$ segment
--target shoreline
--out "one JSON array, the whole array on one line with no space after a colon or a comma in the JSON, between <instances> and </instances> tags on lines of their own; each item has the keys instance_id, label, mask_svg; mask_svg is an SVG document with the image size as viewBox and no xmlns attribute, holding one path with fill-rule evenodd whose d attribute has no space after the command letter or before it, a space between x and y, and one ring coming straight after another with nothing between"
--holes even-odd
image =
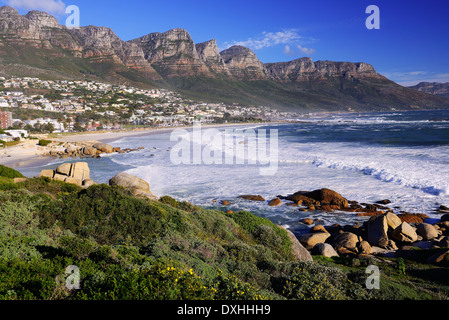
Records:
<instances>
[{"instance_id":1,"label":"shoreline","mask_svg":"<svg viewBox=\"0 0 449 320\"><path fill-rule=\"evenodd\" d=\"M193 124L188 126L178 126L157 128L137 129L122 130L114 132L115 131L108 131L92 132L73 134L69 134L63 137L58 138L52 138L53 141L68 142L98 141L105 143L109 143L120 139L126 137L132 137L146 135L151 134L164 133L178 129L193 129ZM201 124L202 127L214 128L229 127L251 126L256 125L270 125L283 123L285 122L270 122L262 123L251 122L247 123L240 123L218 124Z\"/></svg>"},{"instance_id":2,"label":"shoreline","mask_svg":"<svg viewBox=\"0 0 449 320\"><path fill-rule=\"evenodd\" d=\"M38 146L36 140L27 140L16 146L0 150L0 165L7 166L16 169L33 167L38 166L45 166L55 158L42 155L48 150L44 147ZM115 131L110 131L90 132L69 134L54 138L48 137L47 139L58 142L65 143L70 143L96 141L108 144L126 137L135 137L154 134L166 133L178 129L192 129L194 126L175 126L173 127L139 129L134 129ZM280 124L285 122L251 122L247 123L210 124L202 124L202 127L213 128L238 127L261 125L271 125Z\"/></svg>"},{"instance_id":3,"label":"shoreline","mask_svg":"<svg viewBox=\"0 0 449 320\"><path fill-rule=\"evenodd\" d=\"M78 142L96 141L108 144L123 138L168 132L178 129L192 129L193 125L187 126L179 126L156 128L144 128L130 129L115 131L100 131L76 133L69 133L54 137L45 137L40 135L46 139L51 139L52 141L73 143ZM54 158L41 155L47 150L34 144L34 147L29 146L36 142L34 141L26 141L16 146L0 150L0 164L14 168L26 168L42 164L48 164ZM214 128L249 126L258 125L263 126L285 124L301 123L302 120L307 121L308 117L302 119L267 122L232 123L220 124L202 124L203 127ZM315 116L322 116L340 114L369 113L371 112L343 111L324 111L322 112L316 112L308 115ZM402 112L411 110L396 110L388 112ZM430 110L417 110L420 111L432 111ZM434 109L438 111L443 109Z\"/></svg>"}]
</instances>

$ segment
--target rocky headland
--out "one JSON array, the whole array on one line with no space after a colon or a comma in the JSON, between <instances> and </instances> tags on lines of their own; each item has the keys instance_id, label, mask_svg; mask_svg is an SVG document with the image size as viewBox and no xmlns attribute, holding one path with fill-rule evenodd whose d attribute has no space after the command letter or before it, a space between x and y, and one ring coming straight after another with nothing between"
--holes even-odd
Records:
<instances>
[{"instance_id":1,"label":"rocky headland","mask_svg":"<svg viewBox=\"0 0 449 320\"><path fill-rule=\"evenodd\" d=\"M446 263L449 258L449 208L443 205L438 206L433 213L440 215L439 221L431 223L428 215L421 213L415 214L403 211L396 212L388 206L394 205L387 199L380 200L375 203L359 203L353 200L348 200L335 191L325 188L312 191L300 191L287 196L280 195L267 202L261 195L245 195L237 197L249 201L265 201L268 206L276 206L285 205L298 207L298 213L318 212L339 214L354 213L359 217L366 217L366 222L344 225L337 224L323 225L321 219L304 218L299 220L310 229L306 232L295 235L301 245L313 255L320 255L326 257L350 257L359 258L378 257L403 258L436 265ZM233 201L225 200L220 203L225 207L230 205Z\"/></svg>"},{"instance_id":2,"label":"rocky headland","mask_svg":"<svg viewBox=\"0 0 449 320\"><path fill-rule=\"evenodd\" d=\"M138 151L144 149L143 147L135 148L126 148L114 147L111 145L97 141L79 141L81 142L51 143L46 146L47 150L46 152L42 153L42 156L47 157L59 158L63 159L72 158L101 158L101 154L120 153L126 153Z\"/></svg>"},{"instance_id":3,"label":"rocky headland","mask_svg":"<svg viewBox=\"0 0 449 320\"><path fill-rule=\"evenodd\" d=\"M4 200L2 220L14 233L8 234L7 250L2 251L15 267L18 260L23 266L54 265L53 255L47 255L48 250L73 257L76 265L85 261L96 265L93 274L114 270L105 277L101 286L83 279L82 295L105 288L108 294L113 282L124 277L117 276L116 271L135 274L140 268L129 268L130 261L146 268L151 261L175 261L190 277L195 272L202 272L194 281L204 279L205 284L216 284L216 272L203 272L203 268L218 271L218 277L226 285L214 285L209 298L220 299L252 298L337 300L348 299L446 299L449 288L447 281L449 209L441 204L437 209L441 216L437 223L423 222L407 222L397 214L382 207L395 206L386 198L376 203L362 204L346 199L336 192L328 189L302 191L286 196L279 196L269 201L258 195L247 195L220 202L225 210L234 202L251 201L273 206L291 205L298 211L298 218L308 229L306 233L297 234L268 220L245 211L227 212L203 208L165 196L159 198L151 194L149 183L126 173L119 173L106 183L98 184L90 180L91 173L86 162L65 163L40 178L25 178L17 171L4 167L0 168L0 183ZM345 225L324 225L319 219L320 213L330 215L324 208L338 214L355 214L344 210L354 210L358 213L372 213L363 224ZM155 282L164 284L157 297L170 297L164 293L181 283L178 272L168 279L166 271L173 267L162 264L162 277L156 278ZM366 267L372 265L380 267L381 291L366 287ZM14 268L3 268L4 276L11 289L19 290L22 285L28 288L37 282L21 282ZM37 273L34 267L29 272L38 281L54 280L54 268L39 268ZM146 283L156 276L144 272L140 286L145 289L145 299L154 299ZM30 203L35 204L35 214L43 224L29 222L29 215L19 215L30 207ZM135 285L134 281L115 288L111 299L117 299L116 292L128 294ZM244 296L253 286L266 296ZM318 219L305 218L303 210L314 210ZM77 292L66 292L61 298L77 298ZM15 291L18 297L29 298L28 292ZM116 261L128 252L122 268ZM66 259L62 259L58 270L64 271ZM179 299L184 299L185 288L180 288ZM37 239L30 231L40 227ZM236 287L236 281L245 281L245 287ZM51 285L49 297L54 297L55 288ZM229 296L229 288L235 288L236 295ZM9 299L11 294L4 291L0 293ZM84 297L91 299L99 296L92 294ZM223 270L232 274L223 278ZM188 297L206 298L199 294ZM41 237L45 230L49 237ZM41 248L47 249L39 255Z\"/></svg>"},{"instance_id":4,"label":"rocky headland","mask_svg":"<svg viewBox=\"0 0 449 320\"><path fill-rule=\"evenodd\" d=\"M298 207L298 218L301 223L308 227L307 231L300 234L295 234L287 230L293 245L293 250L300 261L311 261L313 255L320 255L326 257L345 257L364 258L373 257L405 258L432 264L446 263L449 258L449 208L443 205L436 208L434 213L441 215L439 221L430 223L429 216L423 213L415 214L403 211L396 213L390 206L394 205L389 199L380 200L375 203L360 203L354 200L348 200L335 191L325 188L311 191L299 191L287 196L280 195L268 201L260 195L243 195L236 197L242 201L266 202L268 206L279 206L283 205ZM90 171L87 162L63 163L54 170L43 170L38 176L74 184L86 188L96 184L90 177ZM123 172L118 174L109 180L109 186L117 185L132 190L135 195L139 195L154 200L159 199L151 192L149 183L135 176ZM319 213L351 214L355 213L359 217L366 217L365 222L343 225L338 224L324 225L321 219L304 217L299 216L308 212ZM117 152L110 146L94 144L96 150L100 152ZM227 214L234 214L232 210L227 209L234 200L222 200L221 204ZM81 151L87 146L78 146ZM70 153L75 152L69 148Z\"/></svg>"},{"instance_id":5,"label":"rocky headland","mask_svg":"<svg viewBox=\"0 0 449 320\"><path fill-rule=\"evenodd\" d=\"M87 162L77 162L73 163L64 163L58 166L55 170L49 169L42 170L38 177L45 177L54 180L74 184L84 188L88 188L93 185L98 184L91 179L90 174L90 169ZM149 183L142 179L124 172L121 172L109 180L109 185L114 186L119 186L132 191L135 196L143 196L149 199L156 200L159 198L151 192Z\"/></svg>"}]
</instances>

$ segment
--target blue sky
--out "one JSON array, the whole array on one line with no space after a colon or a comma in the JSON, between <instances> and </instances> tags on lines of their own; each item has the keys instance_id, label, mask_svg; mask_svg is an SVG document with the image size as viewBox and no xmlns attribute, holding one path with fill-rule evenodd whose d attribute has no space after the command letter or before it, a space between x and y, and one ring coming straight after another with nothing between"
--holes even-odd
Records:
<instances>
[{"instance_id":1,"label":"blue sky","mask_svg":"<svg viewBox=\"0 0 449 320\"><path fill-rule=\"evenodd\" d=\"M0 0L1 3L13 6L23 14L33 9L46 11L56 16L63 25L67 16L64 11L66 6L77 5L80 10L81 26L92 25L111 27L122 40L129 40L153 32L163 32L173 28L185 28L197 43L215 38L221 49L237 44L248 46L254 51L262 62L286 61L306 56L312 57L314 61L321 60L364 62L372 64L378 72L401 84L411 85L421 81L449 82L449 2L444 0L409 1L399 0L318 0L311 1L294 0L240 0L152 1L130 0L124 1L84 0ZM380 30L368 30L364 24L369 15L365 12L368 5L377 5L380 10Z\"/></svg>"}]
</instances>

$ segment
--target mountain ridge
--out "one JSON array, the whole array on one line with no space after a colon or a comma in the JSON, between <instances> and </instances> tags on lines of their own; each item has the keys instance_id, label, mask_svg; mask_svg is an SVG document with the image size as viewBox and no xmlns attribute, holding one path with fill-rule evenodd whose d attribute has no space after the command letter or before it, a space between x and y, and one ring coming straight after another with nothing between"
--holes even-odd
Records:
<instances>
[{"instance_id":1,"label":"mountain ridge","mask_svg":"<svg viewBox=\"0 0 449 320\"><path fill-rule=\"evenodd\" d=\"M449 99L449 82L421 82L414 86L410 86L409 88L417 90L423 92L439 96L448 97Z\"/></svg>"},{"instance_id":2,"label":"mountain ridge","mask_svg":"<svg viewBox=\"0 0 449 320\"><path fill-rule=\"evenodd\" d=\"M71 29L59 24L57 19L45 12L32 11L22 16L12 7L4 6L0 8L0 74L16 75L21 73L40 74L44 76L101 79L113 82L143 86L163 87L179 91L185 95L207 101L223 101L257 105L265 105L284 110L307 111L352 111L402 109L449 108L449 99L402 87L376 72L373 66L364 62L314 61L308 57L277 63L262 63L251 49L241 46L233 46L220 52L215 39L195 44L187 30L176 28L162 33L155 32L127 41L121 39L108 27L87 26Z\"/></svg>"}]
</instances>

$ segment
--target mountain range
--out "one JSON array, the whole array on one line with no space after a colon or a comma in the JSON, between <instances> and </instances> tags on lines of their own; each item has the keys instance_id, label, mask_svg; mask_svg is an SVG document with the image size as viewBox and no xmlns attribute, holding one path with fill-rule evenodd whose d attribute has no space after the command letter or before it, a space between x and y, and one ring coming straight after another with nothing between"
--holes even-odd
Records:
<instances>
[{"instance_id":1,"label":"mountain range","mask_svg":"<svg viewBox=\"0 0 449 320\"><path fill-rule=\"evenodd\" d=\"M23 16L12 7L4 6L0 8L0 76L33 76L45 79L89 79L145 87L161 87L177 91L189 98L207 101L271 106L281 110L304 112L315 111L382 111L394 109L432 109L449 107L449 99L401 86L378 73L372 65L362 62L355 63L349 62L315 61L306 57L287 62L271 63L262 63L253 51L243 46L233 46L220 52L215 40L195 44L188 32L182 29L173 29L163 33L153 33L128 41L123 41L108 27L88 26L72 29L59 24L56 18L44 12L32 11Z\"/></svg>"},{"instance_id":2,"label":"mountain range","mask_svg":"<svg viewBox=\"0 0 449 320\"><path fill-rule=\"evenodd\" d=\"M449 98L449 82L444 83L438 82L421 82L416 85L409 88L411 88L419 91L424 92L431 94L440 96L447 97Z\"/></svg>"}]
</instances>

